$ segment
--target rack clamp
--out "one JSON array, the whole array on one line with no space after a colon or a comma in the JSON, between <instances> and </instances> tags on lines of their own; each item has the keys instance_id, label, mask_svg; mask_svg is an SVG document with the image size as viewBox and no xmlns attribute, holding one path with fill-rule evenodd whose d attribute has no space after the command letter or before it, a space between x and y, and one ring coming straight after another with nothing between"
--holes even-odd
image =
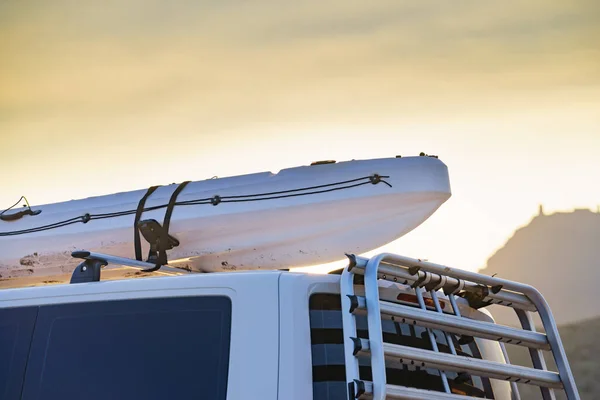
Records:
<instances>
[{"instance_id":1,"label":"rack clamp","mask_svg":"<svg viewBox=\"0 0 600 400\"><path fill-rule=\"evenodd\" d=\"M348 383L348 388L349 398L353 399L357 399L364 395L366 391L365 383L363 381L356 379L352 380L354 381Z\"/></svg>"},{"instance_id":2,"label":"rack clamp","mask_svg":"<svg viewBox=\"0 0 600 400\"><path fill-rule=\"evenodd\" d=\"M443 275L436 274L432 274L432 276L436 279L433 279L428 283L424 286L425 290L429 292L433 291L437 291L443 288L447 283L447 277Z\"/></svg>"},{"instance_id":3,"label":"rack clamp","mask_svg":"<svg viewBox=\"0 0 600 400\"><path fill-rule=\"evenodd\" d=\"M153 272L159 269L160 266L167 263L166 256L166 251L172 249L180 244L179 240L168 233L164 227L157 221L153 219L149 219L138 222L138 227L143 237L150 245L150 247L146 263L155 264L155 267L142 270L144 272Z\"/></svg>"},{"instance_id":4,"label":"rack clamp","mask_svg":"<svg viewBox=\"0 0 600 400\"><path fill-rule=\"evenodd\" d=\"M74 269L70 282L71 284L75 283L96 282L100 281L101 270L103 266L107 266L108 262L105 258L91 254L89 251L76 251L71 254L73 258L79 258L84 260Z\"/></svg>"},{"instance_id":5,"label":"rack clamp","mask_svg":"<svg viewBox=\"0 0 600 400\"><path fill-rule=\"evenodd\" d=\"M469 303L469 306L475 309L479 309L488 306L492 304L492 300L490 299L486 301L485 299L489 297L490 289L487 285L477 285L477 291L464 291L458 295L462 297Z\"/></svg>"}]
</instances>

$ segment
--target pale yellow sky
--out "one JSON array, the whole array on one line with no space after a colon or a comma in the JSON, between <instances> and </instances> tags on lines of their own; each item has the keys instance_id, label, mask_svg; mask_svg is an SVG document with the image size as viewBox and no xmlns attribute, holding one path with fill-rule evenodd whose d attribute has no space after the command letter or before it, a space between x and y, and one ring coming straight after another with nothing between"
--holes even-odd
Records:
<instances>
[{"instance_id":1,"label":"pale yellow sky","mask_svg":"<svg viewBox=\"0 0 600 400\"><path fill-rule=\"evenodd\" d=\"M321 159L340 160L426 153L437 154L450 168L453 196L425 225L384 249L473 269L484 266L488 256L535 213L540 202L550 211L600 205L600 3L594 0L562 1L390 1L367 2L355 0L305 1L182 1L134 0L97 2L0 0L0 160L2 184L0 203L9 206L23 193L36 204L186 180L285 168Z\"/></svg>"}]
</instances>

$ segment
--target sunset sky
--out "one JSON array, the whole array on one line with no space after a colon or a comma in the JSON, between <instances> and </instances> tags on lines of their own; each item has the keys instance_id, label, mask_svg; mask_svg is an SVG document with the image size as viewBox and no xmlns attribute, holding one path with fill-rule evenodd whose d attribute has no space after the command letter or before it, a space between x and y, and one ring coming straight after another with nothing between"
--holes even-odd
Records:
<instances>
[{"instance_id":1,"label":"sunset sky","mask_svg":"<svg viewBox=\"0 0 600 400\"><path fill-rule=\"evenodd\" d=\"M418 1L385 0L374 2L347 0L314 1L236 0L204 1L196 0L44 1L0 0L0 210L12 205L22 194L39 204L189 180L281 169L324 159L346 160L436 153L449 167L453 197L421 227L383 249L475 270L520 226L527 223L542 203L547 212L600 205L600 2L596 0Z\"/></svg>"}]
</instances>

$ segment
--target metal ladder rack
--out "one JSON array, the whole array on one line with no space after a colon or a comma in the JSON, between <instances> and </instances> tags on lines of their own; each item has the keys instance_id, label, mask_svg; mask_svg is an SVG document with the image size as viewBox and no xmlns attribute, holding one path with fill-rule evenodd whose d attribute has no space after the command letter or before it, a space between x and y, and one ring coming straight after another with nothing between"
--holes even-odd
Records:
<instances>
[{"instance_id":1,"label":"metal ladder rack","mask_svg":"<svg viewBox=\"0 0 600 400\"><path fill-rule=\"evenodd\" d=\"M349 255L350 263L342 272L340 286L342 310L345 360L349 399L473 399L474 397L451 393L445 372L449 371L511 382L513 399L520 399L516 382L538 386L544 400L555 399L554 390L563 390L569 400L579 400L579 395L551 310L542 295L533 286L397 255L384 253L370 259ZM450 334L459 335L463 338L480 338L498 341L505 355L504 342L528 348L534 368L457 355ZM386 371L386 360L440 370L443 392L387 384ZM382 314L425 328L429 337L432 350L383 342L382 325ZM491 304L502 305L514 309L521 324L522 329L462 317L455 298L456 295L466 298L472 308L479 308ZM420 308L380 300L378 279L410 285L415 291ZM362 355L370 356L372 383L360 379L358 358ZM368 340L357 337L356 318L358 312L367 313ZM448 341L450 353L440 353L431 329L440 329ZM551 350L559 372L547 371L542 350ZM453 314L443 312L437 294L442 289L451 304ZM355 275L364 275L364 296L355 295ZM530 312L539 312L545 333L536 332ZM425 304L423 291L429 292L435 311L430 311Z\"/></svg>"}]
</instances>

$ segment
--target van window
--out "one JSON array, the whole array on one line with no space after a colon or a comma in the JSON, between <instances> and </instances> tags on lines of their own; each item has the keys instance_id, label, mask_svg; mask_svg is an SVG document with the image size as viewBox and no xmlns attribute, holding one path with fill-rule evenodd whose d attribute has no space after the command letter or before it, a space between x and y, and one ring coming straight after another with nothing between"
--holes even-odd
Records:
<instances>
[{"instance_id":1,"label":"van window","mask_svg":"<svg viewBox=\"0 0 600 400\"><path fill-rule=\"evenodd\" d=\"M37 307L30 307L24 308L16 308L0 309L0 399L7 400L16 400L20 399L24 376L26 368L28 354L37 312Z\"/></svg>"},{"instance_id":2,"label":"van window","mask_svg":"<svg viewBox=\"0 0 600 400\"><path fill-rule=\"evenodd\" d=\"M313 377L313 400L347 399L341 307L340 294L318 293L311 296L309 301L312 351ZM387 384L406 386L444 392L440 375L438 370L405 365L398 362L397 364L388 363L386 370ZM390 320L382 320L383 338L385 342L432 350L431 345L425 329L417 326L395 322ZM460 383L453 381L459 374L447 371L446 375L453 393L483 398L494 399L489 379L471 376L461 379ZM433 330L440 352L450 353L450 346L454 346L458 355L482 358L474 342L468 345L459 345L456 337L452 335L453 343L449 344L442 331ZM370 359L366 358L359 358L359 371L361 380L371 381ZM368 339L367 316L356 316L358 337Z\"/></svg>"},{"instance_id":3,"label":"van window","mask_svg":"<svg viewBox=\"0 0 600 400\"><path fill-rule=\"evenodd\" d=\"M40 307L30 353L23 394L23 400L85 400L126 399L204 399L226 400L231 328L231 300L223 296L160 298L77 303L45 306Z\"/></svg>"}]
</instances>

